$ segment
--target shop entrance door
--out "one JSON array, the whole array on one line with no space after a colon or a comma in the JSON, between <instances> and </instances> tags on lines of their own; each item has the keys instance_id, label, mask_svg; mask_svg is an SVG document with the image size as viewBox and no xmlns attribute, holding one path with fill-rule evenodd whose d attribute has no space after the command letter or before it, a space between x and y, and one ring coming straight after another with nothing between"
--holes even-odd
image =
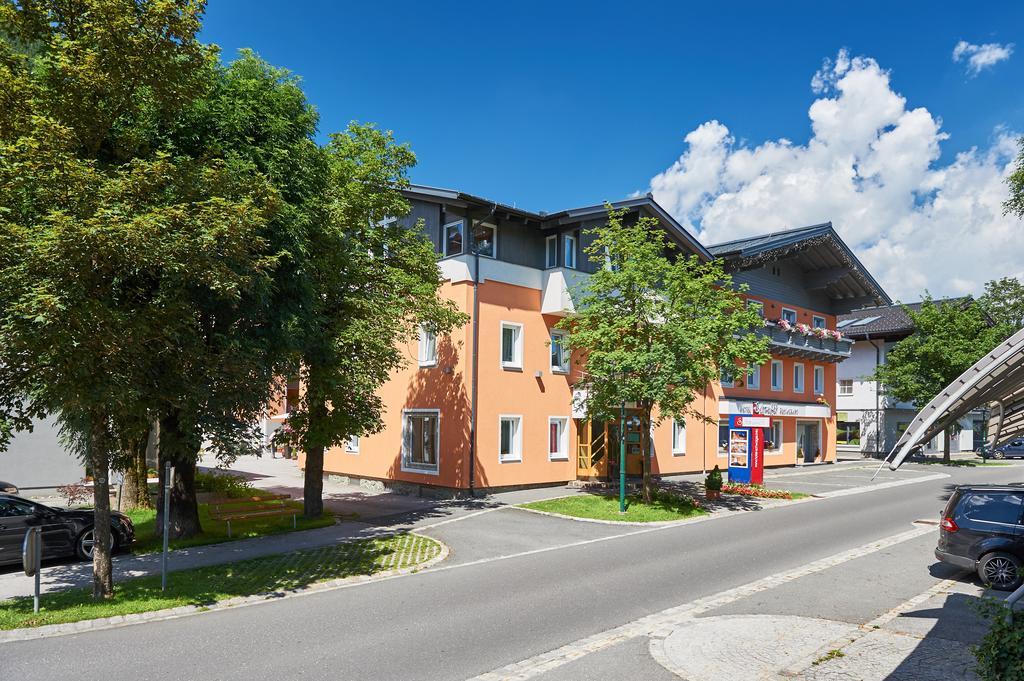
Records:
<instances>
[{"instance_id":1,"label":"shop entrance door","mask_svg":"<svg viewBox=\"0 0 1024 681\"><path fill-rule=\"evenodd\" d=\"M811 463L820 458L821 452L820 429L818 422L797 422L797 463Z\"/></svg>"}]
</instances>

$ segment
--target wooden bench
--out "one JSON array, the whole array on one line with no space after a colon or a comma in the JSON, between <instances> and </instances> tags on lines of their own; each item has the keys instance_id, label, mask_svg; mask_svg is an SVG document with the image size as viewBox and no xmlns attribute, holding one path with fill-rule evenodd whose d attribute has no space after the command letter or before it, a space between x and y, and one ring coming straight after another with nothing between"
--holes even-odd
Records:
<instances>
[{"instance_id":1,"label":"wooden bench","mask_svg":"<svg viewBox=\"0 0 1024 681\"><path fill-rule=\"evenodd\" d=\"M291 516L294 530L297 525L297 515L301 513L301 509L288 504L292 497L287 494L273 494L221 500L209 502L208 507L210 519L226 521L229 539L232 535L231 522L235 520L241 520Z\"/></svg>"}]
</instances>

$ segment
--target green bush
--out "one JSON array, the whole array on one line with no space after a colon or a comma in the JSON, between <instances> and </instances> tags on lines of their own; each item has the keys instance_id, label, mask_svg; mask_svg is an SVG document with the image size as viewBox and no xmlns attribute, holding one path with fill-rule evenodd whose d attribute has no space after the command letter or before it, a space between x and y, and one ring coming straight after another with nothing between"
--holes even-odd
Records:
<instances>
[{"instance_id":1,"label":"green bush","mask_svg":"<svg viewBox=\"0 0 1024 681\"><path fill-rule=\"evenodd\" d=\"M718 465L715 465L714 469L708 473L705 482L705 487L707 490L720 491L723 485L723 479L722 474Z\"/></svg>"},{"instance_id":2,"label":"green bush","mask_svg":"<svg viewBox=\"0 0 1024 681\"><path fill-rule=\"evenodd\" d=\"M991 621L991 627L978 646L972 649L978 662L977 673L983 681L1024 681L1024 613L1018 611L1007 617L1009 611L1001 600L987 599L980 602L979 611Z\"/></svg>"},{"instance_id":3,"label":"green bush","mask_svg":"<svg viewBox=\"0 0 1024 681\"><path fill-rule=\"evenodd\" d=\"M221 473L214 473L196 472L196 486L198 490L221 495L230 498L240 498L250 496L258 492L249 481L239 476Z\"/></svg>"}]
</instances>

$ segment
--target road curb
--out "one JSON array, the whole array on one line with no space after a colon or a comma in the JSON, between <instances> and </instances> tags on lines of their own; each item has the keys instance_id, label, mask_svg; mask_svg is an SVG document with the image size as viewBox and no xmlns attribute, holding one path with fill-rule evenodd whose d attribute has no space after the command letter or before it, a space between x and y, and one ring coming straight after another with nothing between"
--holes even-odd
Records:
<instances>
[{"instance_id":1,"label":"road curb","mask_svg":"<svg viewBox=\"0 0 1024 681\"><path fill-rule=\"evenodd\" d=\"M315 583L299 588L231 598L205 606L190 605L153 611L84 620L74 622L0 631L0 644L69 635L90 631L105 630L149 622L167 620L223 610L279 601L283 599L330 591L410 575L434 567L449 557L451 551L449 546L437 538L410 531L409 534L431 540L440 545L441 549L437 556L418 565L367 575L360 575Z\"/></svg>"}]
</instances>

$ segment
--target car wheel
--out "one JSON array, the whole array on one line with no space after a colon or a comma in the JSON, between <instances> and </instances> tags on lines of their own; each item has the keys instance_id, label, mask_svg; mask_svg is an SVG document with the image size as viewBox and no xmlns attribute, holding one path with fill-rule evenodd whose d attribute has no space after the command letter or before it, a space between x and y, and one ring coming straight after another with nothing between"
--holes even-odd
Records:
<instances>
[{"instance_id":1,"label":"car wheel","mask_svg":"<svg viewBox=\"0 0 1024 681\"><path fill-rule=\"evenodd\" d=\"M992 454L992 458L997 459L1004 459L1005 457L1005 453L999 450L995 450Z\"/></svg>"},{"instance_id":2,"label":"car wheel","mask_svg":"<svg viewBox=\"0 0 1024 681\"><path fill-rule=\"evenodd\" d=\"M93 550L95 543L95 534L93 528L88 528L80 534L76 542L76 555L82 560L92 560L93 556ZM118 546L118 540L115 532L111 529L111 554L116 553Z\"/></svg>"},{"instance_id":3,"label":"car wheel","mask_svg":"<svg viewBox=\"0 0 1024 681\"><path fill-rule=\"evenodd\" d=\"M1024 579L1024 563L1014 555L1001 552L994 552L984 555L978 564L978 574L982 581L998 590L1011 591L1019 587Z\"/></svg>"}]
</instances>

